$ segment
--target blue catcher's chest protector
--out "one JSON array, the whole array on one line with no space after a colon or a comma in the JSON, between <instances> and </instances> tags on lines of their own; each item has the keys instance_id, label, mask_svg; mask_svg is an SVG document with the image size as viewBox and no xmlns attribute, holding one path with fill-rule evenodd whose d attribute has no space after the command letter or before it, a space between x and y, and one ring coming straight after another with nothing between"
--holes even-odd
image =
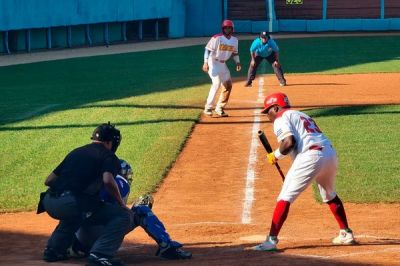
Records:
<instances>
[{"instance_id":1,"label":"blue catcher's chest protector","mask_svg":"<svg viewBox=\"0 0 400 266\"><path fill-rule=\"evenodd\" d=\"M115 180L117 184L121 197L126 205L128 198L130 191L130 187L128 181L123 177L119 175L116 175ZM103 201L112 203L116 201L108 194L108 193L104 187L103 187L100 192L100 197Z\"/></svg>"}]
</instances>

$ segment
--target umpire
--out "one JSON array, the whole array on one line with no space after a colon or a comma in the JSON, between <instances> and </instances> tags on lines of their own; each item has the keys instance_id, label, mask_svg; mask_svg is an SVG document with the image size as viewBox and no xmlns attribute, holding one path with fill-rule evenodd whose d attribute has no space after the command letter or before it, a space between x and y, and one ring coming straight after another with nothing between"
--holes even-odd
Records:
<instances>
[{"instance_id":1,"label":"umpire","mask_svg":"<svg viewBox=\"0 0 400 266\"><path fill-rule=\"evenodd\" d=\"M280 86L286 86L286 81L279 59L279 47L269 34L269 33L264 31L260 33L259 37L254 40L250 48L250 52L251 60L248 72L247 83L246 81L245 87L252 87L252 82L255 78L258 67L264 59L268 61L271 65L278 80L279 80Z\"/></svg>"},{"instance_id":2,"label":"umpire","mask_svg":"<svg viewBox=\"0 0 400 266\"><path fill-rule=\"evenodd\" d=\"M59 220L59 223L53 232L44 251L43 259L48 262L64 260L69 258L68 248L71 246L74 235L85 219L89 218L99 224L105 226L104 232L96 241L90 251L87 265L122 265L122 262L113 257L122 243L124 237L133 227L133 218L131 212L124 203L121 197L114 176L120 171L120 163L115 153L121 141L121 132L108 122L108 124L102 124L95 129L91 138L93 142L78 148L70 152L45 180L45 185L50 188L42 194L39 204L38 213L45 210L52 218ZM107 203L100 200L99 192L102 186L113 196L118 204Z\"/></svg>"}]
</instances>

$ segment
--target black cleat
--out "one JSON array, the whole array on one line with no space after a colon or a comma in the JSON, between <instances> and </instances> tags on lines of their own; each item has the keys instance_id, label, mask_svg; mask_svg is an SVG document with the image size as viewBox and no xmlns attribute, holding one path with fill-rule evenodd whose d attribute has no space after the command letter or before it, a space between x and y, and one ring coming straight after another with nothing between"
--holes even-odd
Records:
<instances>
[{"instance_id":1,"label":"black cleat","mask_svg":"<svg viewBox=\"0 0 400 266\"><path fill-rule=\"evenodd\" d=\"M89 256L89 250L82 245L78 239L74 236L73 242L71 246L68 250L69 257L74 258L81 258Z\"/></svg>"},{"instance_id":2,"label":"black cleat","mask_svg":"<svg viewBox=\"0 0 400 266\"><path fill-rule=\"evenodd\" d=\"M100 256L98 256L92 253L90 253L89 257L88 257L86 266L123 266L124 264L119 259L113 258L108 258Z\"/></svg>"},{"instance_id":3,"label":"black cleat","mask_svg":"<svg viewBox=\"0 0 400 266\"><path fill-rule=\"evenodd\" d=\"M208 116L212 116L212 110L210 109L205 109L203 112L204 114Z\"/></svg>"},{"instance_id":4,"label":"black cleat","mask_svg":"<svg viewBox=\"0 0 400 266\"><path fill-rule=\"evenodd\" d=\"M43 256L43 260L47 262L53 262L67 260L69 259L68 253L67 252L63 253L60 253L56 251L52 248L47 247L44 251Z\"/></svg>"},{"instance_id":5,"label":"black cleat","mask_svg":"<svg viewBox=\"0 0 400 266\"><path fill-rule=\"evenodd\" d=\"M223 111L225 110L221 109L219 110L215 110L215 114L220 117L228 117L228 114Z\"/></svg>"},{"instance_id":6,"label":"black cleat","mask_svg":"<svg viewBox=\"0 0 400 266\"><path fill-rule=\"evenodd\" d=\"M171 247L162 252L158 252L160 257L169 260L173 260L188 259L192 258L192 253L181 249L176 247Z\"/></svg>"}]
</instances>

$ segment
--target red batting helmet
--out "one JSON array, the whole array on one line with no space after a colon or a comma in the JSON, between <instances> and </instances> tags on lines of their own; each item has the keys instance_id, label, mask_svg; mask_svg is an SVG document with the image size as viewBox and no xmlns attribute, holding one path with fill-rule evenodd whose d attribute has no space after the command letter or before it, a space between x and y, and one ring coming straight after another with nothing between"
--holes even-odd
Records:
<instances>
[{"instance_id":1,"label":"red batting helmet","mask_svg":"<svg viewBox=\"0 0 400 266\"><path fill-rule=\"evenodd\" d=\"M268 113L268 111L272 106L277 105L283 108L290 108L290 105L289 100L286 94L279 92L275 93L274 93L267 96L264 101L264 108L262 112L263 113Z\"/></svg>"},{"instance_id":2,"label":"red batting helmet","mask_svg":"<svg viewBox=\"0 0 400 266\"><path fill-rule=\"evenodd\" d=\"M232 33L234 30L234 25L232 21L230 20L224 20L221 26L222 30L224 27L232 27Z\"/></svg>"}]
</instances>

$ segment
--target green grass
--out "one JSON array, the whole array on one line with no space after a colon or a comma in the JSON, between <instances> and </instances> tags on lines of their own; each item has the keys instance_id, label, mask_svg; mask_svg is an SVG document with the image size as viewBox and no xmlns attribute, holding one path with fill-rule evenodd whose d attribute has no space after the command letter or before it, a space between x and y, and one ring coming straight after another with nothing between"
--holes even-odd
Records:
<instances>
[{"instance_id":1,"label":"green grass","mask_svg":"<svg viewBox=\"0 0 400 266\"><path fill-rule=\"evenodd\" d=\"M313 116L324 133L329 137L338 153L339 162L339 166L337 178L337 190L341 198L347 201L360 203L371 202L398 202L400 198L400 180L398 177L400 170L400 154L396 151L400 150L400 143L398 140L400 136L400 125L399 121L400 109L400 105L389 105L385 106L341 107L309 110L305 112ZM315 195L319 194L315 185L314 190Z\"/></svg>"},{"instance_id":2,"label":"green grass","mask_svg":"<svg viewBox=\"0 0 400 266\"><path fill-rule=\"evenodd\" d=\"M278 39L276 40L280 48L280 56L283 68L286 73L317 73L334 74L355 73L388 72L399 72L400 68L400 36L377 36L375 37L367 36L365 37L336 37L314 38L292 39ZM249 54L248 48L252 41L244 41L240 43L240 53L248 58ZM265 73L272 73L272 68L268 67ZM245 66L248 66L248 61L244 60ZM259 73L263 73L261 67Z\"/></svg>"},{"instance_id":3,"label":"green grass","mask_svg":"<svg viewBox=\"0 0 400 266\"><path fill-rule=\"evenodd\" d=\"M123 137L121 145L117 152L118 156L128 161L134 167L134 184L132 190L131 199L135 198L142 193L153 191L175 159L179 153L185 140L190 133L194 123L198 120L202 102L208 87L202 86L126 98L119 100L105 101L61 111L54 112L27 120L0 127L0 143L2 150L0 157L1 164L0 171L0 211L32 209L37 200L38 192L45 189L43 183L45 178L57 165L69 151L78 146L83 145L89 142L91 133L97 124L111 120L121 130Z\"/></svg>"},{"instance_id":4,"label":"green grass","mask_svg":"<svg viewBox=\"0 0 400 266\"><path fill-rule=\"evenodd\" d=\"M43 182L45 178L68 152L75 147L88 143L92 130L100 123L111 121L122 130L123 140L117 154L134 166L135 180L131 200L140 194L154 190L173 163L199 117L210 84L209 77L201 71L204 44L190 47L154 51L62 60L4 67L0 67L0 148L0 212L34 209L40 192L45 189ZM352 149L354 144L365 140L379 142L380 147L390 147L390 151L396 151L396 137L390 140L375 132L383 132L381 124L369 122L372 115L380 118L384 115L393 120L398 114L398 107L381 107L395 109L384 113L341 116L340 120L333 114L318 118L318 122L326 125L328 135L333 140L340 155L341 164L338 180L338 189L346 200L360 201L359 193L376 196L362 196L371 201L398 201L399 187L393 177L399 170L390 158L399 159L393 152L383 152L389 148L371 151L371 146L358 144L357 151L350 152L346 144ZM290 39L279 40L282 62L286 73L354 73L377 72L400 72L399 55L399 37L334 37L330 38ZM248 53L249 41L242 41L240 45L241 61L245 67L241 73L231 72L236 77L245 78L249 58ZM361 128L366 122L368 132L363 135L343 134L352 128ZM329 133L330 128L340 128L345 119L349 128L336 135ZM384 169L392 172L382 175ZM369 186L363 190L357 188L361 186ZM387 186L393 186L391 193ZM398 131L389 132L395 135ZM267 73L273 72L268 68ZM366 173L370 176L367 180Z\"/></svg>"}]
</instances>

